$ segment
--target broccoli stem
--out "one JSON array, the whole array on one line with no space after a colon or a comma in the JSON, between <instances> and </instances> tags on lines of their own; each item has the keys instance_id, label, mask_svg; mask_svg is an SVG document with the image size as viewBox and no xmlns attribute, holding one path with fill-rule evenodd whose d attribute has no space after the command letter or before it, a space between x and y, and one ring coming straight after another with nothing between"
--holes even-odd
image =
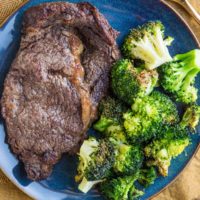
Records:
<instances>
[{"instance_id":1,"label":"broccoli stem","mask_svg":"<svg viewBox=\"0 0 200 200\"><path fill-rule=\"evenodd\" d=\"M144 41L140 41L140 43L136 42L131 42L135 45L137 45L138 54L138 58L140 54L141 59L144 60L146 59L149 63L153 62L154 64L155 60L159 60L159 58L155 51L152 51L153 48L154 50L154 46L151 42L147 37L144 37Z\"/></svg>"},{"instance_id":2,"label":"broccoli stem","mask_svg":"<svg viewBox=\"0 0 200 200\"><path fill-rule=\"evenodd\" d=\"M187 76L188 74L191 70L192 69L188 68L188 66L184 66L184 67L180 69L179 67L176 71L176 74L178 77L177 81L176 79L177 82L174 87L174 91L178 91L180 87L181 87L183 82Z\"/></svg>"},{"instance_id":3,"label":"broccoli stem","mask_svg":"<svg viewBox=\"0 0 200 200\"><path fill-rule=\"evenodd\" d=\"M178 77L176 85L175 83L174 91L178 91L181 86L184 86L181 88L185 89L189 87L194 81L194 79L196 76L200 71L200 51L198 50L193 50L191 51L183 54L179 54L174 57L175 66L177 62L177 68L175 73Z\"/></svg>"},{"instance_id":4,"label":"broccoli stem","mask_svg":"<svg viewBox=\"0 0 200 200\"><path fill-rule=\"evenodd\" d=\"M185 80L184 78L184 83L182 88L185 89L190 88L188 87L192 84L190 83L193 83L194 79L199 72L199 70L198 69L194 69L192 70L187 74Z\"/></svg>"},{"instance_id":5,"label":"broccoli stem","mask_svg":"<svg viewBox=\"0 0 200 200\"><path fill-rule=\"evenodd\" d=\"M166 43L163 42L163 37L159 29L157 28L155 32L156 36L154 40L154 46L159 56L164 57L162 56L167 56L165 57L169 60L168 61L173 59L171 57L166 46Z\"/></svg>"},{"instance_id":6,"label":"broccoli stem","mask_svg":"<svg viewBox=\"0 0 200 200\"><path fill-rule=\"evenodd\" d=\"M194 69L198 69L199 72L200 70L200 50L195 50L197 49L193 50L183 54L179 54L174 57L174 60L181 63L182 66L186 66L184 68Z\"/></svg>"}]
</instances>

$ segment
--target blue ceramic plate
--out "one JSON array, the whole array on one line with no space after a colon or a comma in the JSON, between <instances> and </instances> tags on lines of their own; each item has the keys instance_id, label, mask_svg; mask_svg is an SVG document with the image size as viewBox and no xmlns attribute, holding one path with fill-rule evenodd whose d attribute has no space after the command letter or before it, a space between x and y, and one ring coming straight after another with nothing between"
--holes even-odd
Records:
<instances>
[{"instance_id":1,"label":"blue ceramic plate","mask_svg":"<svg viewBox=\"0 0 200 200\"><path fill-rule=\"evenodd\" d=\"M129 29L136 26L144 23L150 20L161 20L166 27L166 33L175 38L175 41L170 49L172 55L185 52L198 47L198 45L194 37L187 27L179 18L176 14L158 0L93 0L87 0L96 6L105 16L114 28L121 32L118 41L119 45L122 43L124 36L128 33ZM65 200L90 200L94 199L99 200L103 199L96 190L91 191L90 193L85 195L77 191L77 187L74 181L75 167L77 162L76 158L65 156L62 159L54 168L52 175L45 180L38 182L33 182L27 179L22 165L10 151L9 147L6 142L5 129L1 118L0 125L0 167L9 178L20 188L29 195L35 199L42 200ZM49 2L52 0L32 0L13 15L0 31L0 82L1 92L2 92L4 79L14 57L18 49L19 45L21 24L23 12L30 7L45 2ZM141 199L143 200L148 198L157 193L167 185L182 171L194 154L200 141L200 135L197 134L192 136L192 144L187 148L183 154L173 161L169 170L169 176L165 178L160 177L155 182L155 184L146 189L145 194ZM199 84L196 86L200 88L200 77L198 77L196 83ZM79 2L75 0L72 0L69 2ZM94 131L90 130L91 134Z\"/></svg>"}]
</instances>

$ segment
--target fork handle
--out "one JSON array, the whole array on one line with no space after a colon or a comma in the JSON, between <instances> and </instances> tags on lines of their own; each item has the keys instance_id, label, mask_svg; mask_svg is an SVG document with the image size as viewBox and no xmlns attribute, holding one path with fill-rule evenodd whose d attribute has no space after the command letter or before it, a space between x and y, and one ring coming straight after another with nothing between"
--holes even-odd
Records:
<instances>
[{"instance_id":1,"label":"fork handle","mask_svg":"<svg viewBox=\"0 0 200 200\"><path fill-rule=\"evenodd\" d=\"M180 5L182 5L190 15L194 17L196 21L200 24L200 15L194 8L188 0L183 0L185 1L180 2Z\"/></svg>"}]
</instances>

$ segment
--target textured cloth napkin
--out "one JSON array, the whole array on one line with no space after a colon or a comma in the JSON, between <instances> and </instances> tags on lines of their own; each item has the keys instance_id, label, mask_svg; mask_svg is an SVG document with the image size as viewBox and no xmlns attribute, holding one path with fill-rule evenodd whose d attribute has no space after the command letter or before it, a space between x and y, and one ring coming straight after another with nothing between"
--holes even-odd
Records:
<instances>
[{"instance_id":1,"label":"textured cloth napkin","mask_svg":"<svg viewBox=\"0 0 200 200\"><path fill-rule=\"evenodd\" d=\"M28 0L0 0L0 28L2 24L8 19L10 15L20 7L25 4Z\"/></svg>"},{"instance_id":2,"label":"textured cloth napkin","mask_svg":"<svg viewBox=\"0 0 200 200\"><path fill-rule=\"evenodd\" d=\"M200 148L199 150L181 175L169 186L157 195L150 200L200 200ZM32 199L18 189L14 184L10 182L6 176L0 171L0 200L30 200ZM18 9L21 6L29 0L0 0L0 26L7 20L11 13ZM174 3L170 3L168 0L162 0L169 4L173 8L185 19L191 28L194 32L200 43L200 27L192 17L181 7ZM196 9L200 12L200 0L190 0Z\"/></svg>"}]
</instances>

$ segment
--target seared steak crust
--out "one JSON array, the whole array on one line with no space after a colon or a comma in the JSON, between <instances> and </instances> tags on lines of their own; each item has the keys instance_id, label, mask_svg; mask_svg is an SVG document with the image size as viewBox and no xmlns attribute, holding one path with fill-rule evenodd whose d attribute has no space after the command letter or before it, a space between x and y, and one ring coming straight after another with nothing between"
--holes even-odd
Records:
<instances>
[{"instance_id":1,"label":"seared steak crust","mask_svg":"<svg viewBox=\"0 0 200 200\"><path fill-rule=\"evenodd\" d=\"M7 76L4 85L4 90L2 100L2 114L5 119L8 137L8 141L14 153L23 161L28 177L33 180L43 179L50 175L53 166L60 158L64 152L73 153L85 136L85 133L88 127L95 118L96 114L96 109L99 102L106 93L108 88L108 80L110 68L113 62L119 58L119 52L115 40L118 33L111 27L103 16L99 13L97 9L88 3L83 3L75 4L58 2L60 3L49 3L30 8L25 12L20 48Z\"/></svg>"}]
</instances>

